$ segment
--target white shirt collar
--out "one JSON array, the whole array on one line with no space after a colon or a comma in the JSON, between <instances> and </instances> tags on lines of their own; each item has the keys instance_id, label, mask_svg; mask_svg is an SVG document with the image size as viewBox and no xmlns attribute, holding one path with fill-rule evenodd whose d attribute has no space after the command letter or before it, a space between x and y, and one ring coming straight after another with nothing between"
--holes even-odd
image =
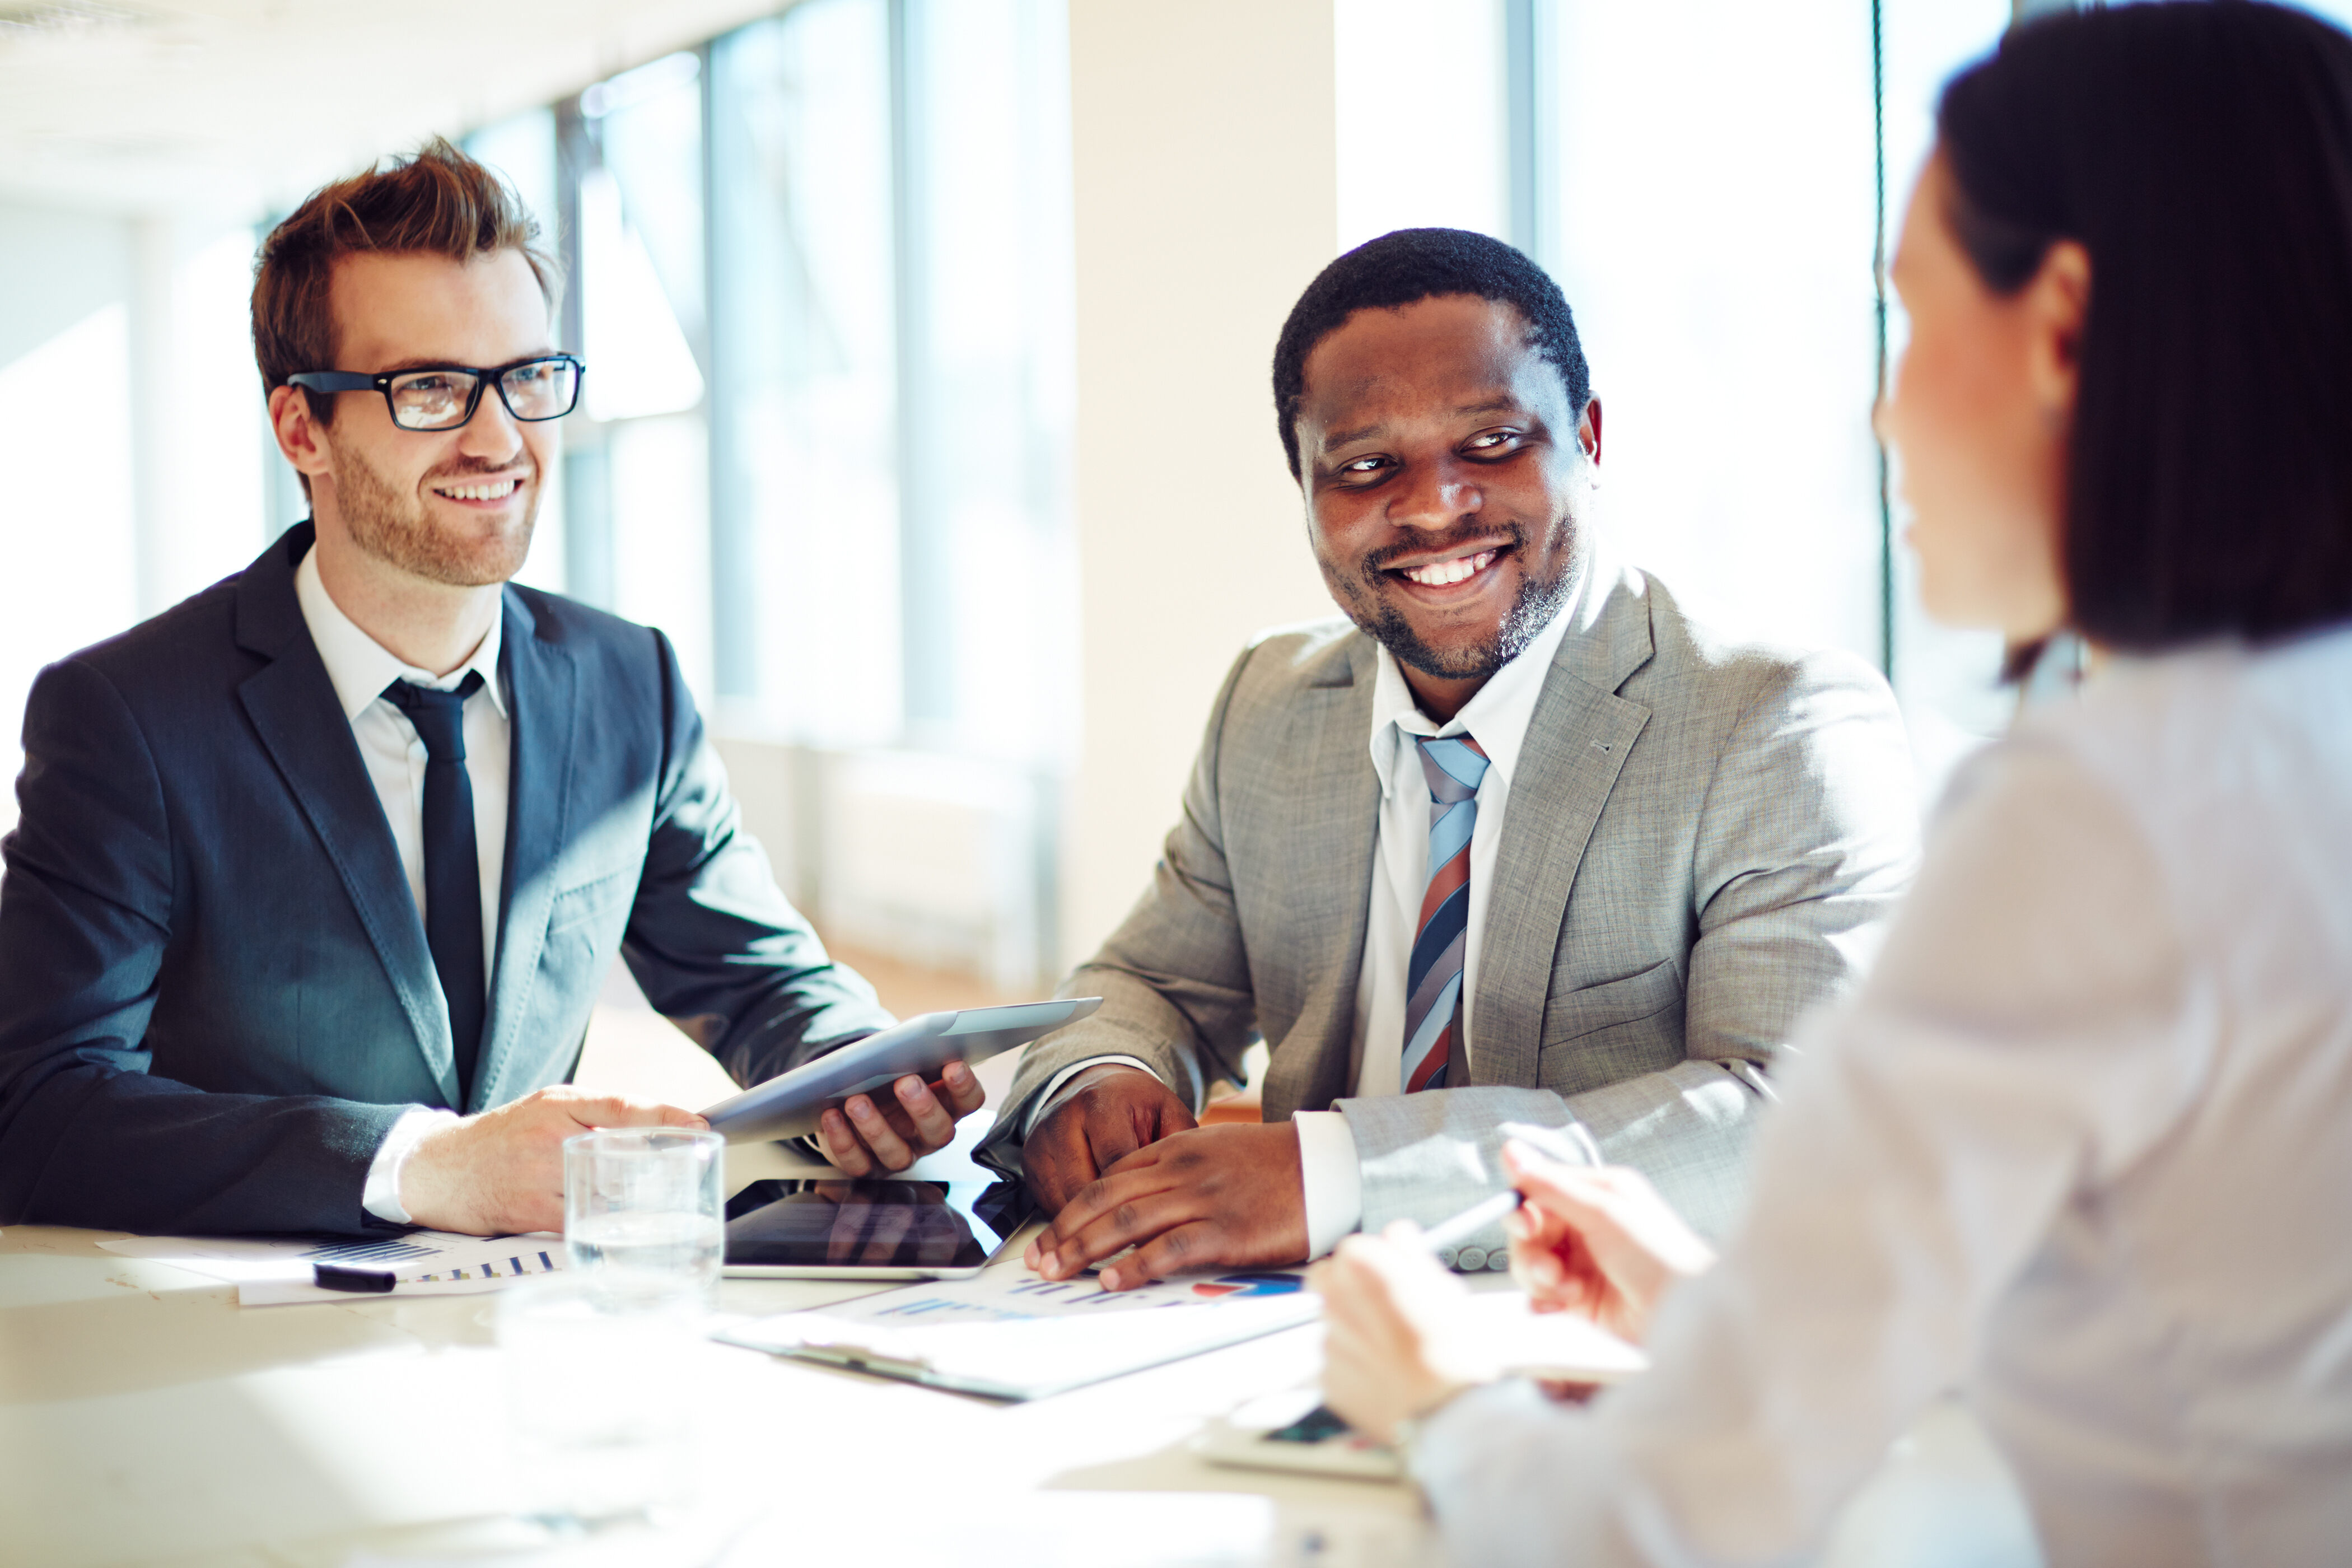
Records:
<instances>
[{"instance_id":1,"label":"white shirt collar","mask_svg":"<svg viewBox=\"0 0 2352 1568\"><path fill-rule=\"evenodd\" d=\"M503 718L508 712L498 672L504 615L494 616L488 632L466 663L444 678L405 663L375 640L336 605L320 580L315 546L299 564L294 580L300 610L348 721L354 721L397 679L436 689L454 690L470 670L481 673L484 688Z\"/></svg>"},{"instance_id":2,"label":"white shirt collar","mask_svg":"<svg viewBox=\"0 0 2352 1568\"><path fill-rule=\"evenodd\" d=\"M1595 552L1587 552L1579 582L1548 624L1526 647L1496 671L1449 722L1440 727L1423 712L1392 653L1379 645L1369 749L1385 797L1397 788L1398 764L1413 738L1473 734L1507 792L1526 732L1545 681L1566 636L1580 622L1579 606L1600 569ZM1417 789L1426 783L1416 770L1409 777Z\"/></svg>"}]
</instances>

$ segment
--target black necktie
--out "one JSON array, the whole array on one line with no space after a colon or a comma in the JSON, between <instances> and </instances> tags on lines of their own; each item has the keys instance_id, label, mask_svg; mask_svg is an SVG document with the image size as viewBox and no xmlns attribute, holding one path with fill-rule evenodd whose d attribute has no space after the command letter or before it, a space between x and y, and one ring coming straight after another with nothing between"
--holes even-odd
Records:
<instances>
[{"instance_id":1,"label":"black necktie","mask_svg":"<svg viewBox=\"0 0 2352 1568\"><path fill-rule=\"evenodd\" d=\"M406 713L427 749L423 815L426 935L450 1018L460 1110L468 1104L486 1011L486 985L479 858L472 793L463 734L463 704L484 685L481 674L474 670L455 690L442 691L396 679L383 695Z\"/></svg>"}]
</instances>

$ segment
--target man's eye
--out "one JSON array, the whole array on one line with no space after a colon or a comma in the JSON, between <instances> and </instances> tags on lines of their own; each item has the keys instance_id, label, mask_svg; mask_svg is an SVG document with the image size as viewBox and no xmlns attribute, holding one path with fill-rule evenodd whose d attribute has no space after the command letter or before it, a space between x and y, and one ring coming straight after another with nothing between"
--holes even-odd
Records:
<instances>
[{"instance_id":1,"label":"man's eye","mask_svg":"<svg viewBox=\"0 0 2352 1568\"><path fill-rule=\"evenodd\" d=\"M1466 447L1467 450L1491 452L1514 447L1520 441L1520 433L1514 431L1494 431L1483 433L1472 438Z\"/></svg>"},{"instance_id":2,"label":"man's eye","mask_svg":"<svg viewBox=\"0 0 2352 1568\"><path fill-rule=\"evenodd\" d=\"M1379 472L1387 466L1387 459L1381 457L1366 457L1353 460L1341 466L1339 472L1343 475L1361 477Z\"/></svg>"}]
</instances>

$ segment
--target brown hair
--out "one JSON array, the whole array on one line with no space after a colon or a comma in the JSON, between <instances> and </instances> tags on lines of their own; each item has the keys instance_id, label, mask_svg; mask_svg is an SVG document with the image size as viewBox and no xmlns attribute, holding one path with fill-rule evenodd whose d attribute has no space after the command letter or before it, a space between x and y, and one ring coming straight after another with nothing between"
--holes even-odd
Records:
<instances>
[{"instance_id":1,"label":"brown hair","mask_svg":"<svg viewBox=\"0 0 2352 1568\"><path fill-rule=\"evenodd\" d=\"M461 261L509 247L522 253L552 306L561 279L556 261L536 245L540 227L518 197L497 174L436 135L412 155L319 189L269 234L260 249L252 297L252 330L256 356L267 394L298 373L331 369L338 348L330 290L334 263L345 256L367 252L436 254ZM304 389L312 414L322 425L331 421L332 397Z\"/></svg>"},{"instance_id":2,"label":"brown hair","mask_svg":"<svg viewBox=\"0 0 2352 1568\"><path fill-rule=\"evenodd\" d=\"M2091 256L2092 287L2071 443L2063 556L2073 627L2095 643L2147 652L2221 635L2262 642L2352 619L2352 37L2305 12L2247 0L2218 0L2060 13L2012 28L1994 56L1956 76L1941 97L1938 135L1958 189L1945 216L1989 289L2011 295L2033 277L2059 237L2076 239Z\"/></svg>"}]
</instances>

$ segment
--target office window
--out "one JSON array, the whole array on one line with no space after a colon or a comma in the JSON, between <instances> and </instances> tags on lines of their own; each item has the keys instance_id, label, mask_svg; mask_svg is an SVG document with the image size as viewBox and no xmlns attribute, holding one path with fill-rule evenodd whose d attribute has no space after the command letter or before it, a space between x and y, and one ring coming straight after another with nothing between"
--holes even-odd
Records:
<instances>
[{"instance_id":1,"label":"office window","mask_svg":"<svg viewBox=\"0 0 2352 1568\"><path fill-rule=\"evenodd\" d=\"M890 742L901 733L900 507L890 11L885 0L810 0L780 18L751 25L713 46L716 299L726 325L718 343L721 552L730 567L717 585L731 717L768 733L835 747Z\"/></svg>"},{"instance_id":2,"label":"office window","mask_svg":"<svg viewBox=\"0 0 2352 1568\"><path fill-rule=\"evenodd\" d=\"M1850 5L1687 0L1667 7L1564 3L1557 6L1555 174L1559 251L1552 265L1575 310L1605 415L1601 499L1608 525L1629 554L1696 606L1771 635L1880 656L1876 458L1868 421L1874 384L1872 90L1867 16Z\"/></svg>"},{"instance_id":3,"label":"office window","mask_svg":"<svg viewBox=\"0 0 2352 1568\"><path fill-rule=\"evenodd\" d=\"M1843 647L1888 666L1931 779L2004 719L1995 639L1935 628L1918 614L1897 497L1891 540L1881 518L1879 455L1869 424L1878 370L1873 265L1878 208L1871 15L1834 0L1685 0L1672 6L1631 6L1590 0L1520 1L1532 18L1542 133L1532 149L1544 256L1575 308L1605 414L1601 504L1609 535L1694 607L1729 626L1794 642ZM1934 94L1949 71L1991 46L2010 19L2008 0L1892 0L1881 9L1888 245L1931 137ZM1901 350L1900 306L1890 301L1889 353Z\"/></svg>"},{"instance_id":4,"label":"office window","mask_svg":"<svg viewBox=\"0 0 2352 1568\"><path fill-rule=\"evenodd\" d=\"M1066 440L1074 405L1065 19L1060 0L928 0L906 8L912 26L904 72L900 264L903 468L902 584L907 616L907 736L916 743L1050 768L1066 753L1076 694L1075 672L1076 572L1067 518Z\"/></svg>"},{"instance_id":5,"label":"office window","mask_svg":"<svg viewBox=\"0 0 2352 1568\"><path fill-rule=\"evenodd\" d=\"M573 319L588 371L566 460L568 574L576 592L667 633L690 686L708 702L714 690L706 365L709 342L704 236L703 72L698 54L679 52L590 87L565 122L564 153L572 184Z\"/></svg>"},{"instance_id":6,"label":"office window","mask_svg":"<svg viewBox=\"0 0 2352 1568\"><path fill-rule=\"evenodd\" d=\"M554 213L571 273L563 332L589 363L582 413L567 423L557 550L565 591L667 631L698 698L729 731L830 750L908 745L1053 769L1068 752L1074 576L1064 470L1072 398L1066 25L1061 0L805 0L784 13L596 84L551 111L487 127L471 143Z\"/></svg>"},{"instance_id":7,"label":"office window","mask_svg":"<svg viewBox=\"0 0 2352 1568\"><path fill-rule=\"evenodd\" d=\"M263 446L267 438L246 315L255 236L246 226L163 215L129 221L0 201L0 291L11 303L0 319L0 470L11 475L10 502L0 514L0 834L15 824L22 703L38 668L200 591L247 564L267 541Z\"/></svg>"},{"instance_id":8,"label":"office window","mask_svg":"<svg viewBox=\"0 0 2352 1568\"><path fill-rule=\"evenodd\" d=\"M1055 784L1075 748L1076 580L1066 476L1073 389L1066 28L1063 0L803 0L785 11L597 83L549 110L483 128L468 145L504 171L562 243L569 279L561 336L588 362L582 410L565 424L561 480L543 516L533 579L666 631L737 777L738 794L785 883L836 937L1025 984L1052 962Z\"/></svg>"},{"instance_id":9,"label":"office window","mask_svg":"<svg viewBox=\"0 0 2352 1568\"><path fill-rule=\"evenodd\" d=\"M1507 0L1338 0L1335 16L1335 95L1339 184L1339 248L1342 251L1394 229L1420 226L1457 226L1511 239Z\"/></svg>"},{"instance_id":10,"label":"office window","mask_svg":"<svg viewBox=\"0 0 2352 1568\"><path fill-rule=\"evenodd\" d=\"M108 303L30 344L9 342L0 370L0 455L6 455L12 492L0 538L8 564L0 598L0 765L12 787L0 792L0 832L15 826L17 810L13 783L19 770L23 702L38 669L72 651L122 629L136 619L138 572L131 472L121 459L121 421L131 403L129 316L122 303Z\"/></svg>"}]
</instances>

